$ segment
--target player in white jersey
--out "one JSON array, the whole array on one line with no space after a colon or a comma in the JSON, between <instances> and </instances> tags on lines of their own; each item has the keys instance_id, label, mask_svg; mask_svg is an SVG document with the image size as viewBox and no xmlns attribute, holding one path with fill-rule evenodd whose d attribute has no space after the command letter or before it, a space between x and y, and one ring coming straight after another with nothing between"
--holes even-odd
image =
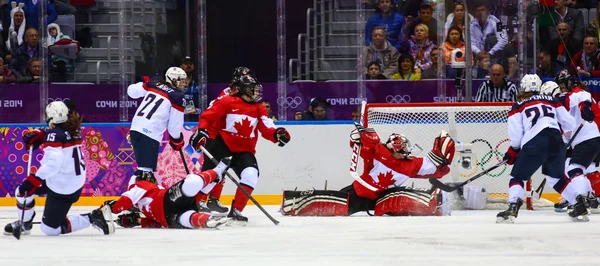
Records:
<instances>
[{"instance_id":1,"label":"player in white jersey","mask_svg":"<svg viewBox=\"0 0 600 266\"><path fill-rule=\"evenodd\" d=\"M5 234L11 234L20 227L24 235L28 234L32 227L32 222L35 215L35 201L34 196L47 194L41 225L41 229L46 235L53 236L74 232L88 227L92 225L100 230L106 235L114 232L111 216L110 209L106 208L95 210L88 214L67 216L69 209L79 198L86 179L86 173L83 155L81 148L82 139L80 126L81 118L75 113L69 114L69 110L63 102L52 102L46 108L47 121L51 129L46 133L43 148L44 155L39 170L34 174L30 174L17 188L15 192L19 217L23 215L23 225L19 226L21 220L5 225Z\"/></svg>"},{"instance_id":2,"label":"player in white jersey","mask_svg":"<svg viewBox=\"0 0 600 266\"><path fill-rule=\"evenodd\" d=\"M157 183L153 173L156 169L160 144L162 140L164 132L168 129L170 139L169 143L172 148L177 151L181 150L184 144L182 131L184 120L184 109L186 105L184 97L183 91L187 86L187 74L180 68L176 67L172 67L167 70L164 81L158 81L140 82L129 86L127 92L130 97L136 99L144 97L142 103L137 109L134 116L130 130L130 142L133 148L137 164L137 169L134 175L139 179Z\"/></svg>"},{"instance_id":3,"label":"player in white jersey","mask_svg":"<svg viewBox=\"0 0 600 266\"><path fill-rule=\"evenodd\" d=\"M497 223L512 223L518 215L519 209L523 203L524 184L541 166L548 183L565 198L577 203L569 214L574 219L588 214L585 205L586 181L582 175L569 181L564 175L565 147L561 134L561 128L569 138L575 126L574 119L559 102L550 96L539 94L541 83L539 76L534 75L525 75L521 81L519 101L514 104L508 115L508 132L511 145L504 157L509 165L515 164L510 174L509 188L508 209L497 214ZM588 218L583 216L582 220Z\"/></svg>"}]
</instances>

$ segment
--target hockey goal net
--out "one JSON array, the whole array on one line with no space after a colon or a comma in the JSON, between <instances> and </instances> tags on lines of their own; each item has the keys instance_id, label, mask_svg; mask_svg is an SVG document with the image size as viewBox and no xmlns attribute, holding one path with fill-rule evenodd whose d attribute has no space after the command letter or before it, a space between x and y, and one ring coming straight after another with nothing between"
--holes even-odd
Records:
<instances>
[{"instance_id":1,"label":"hockey goal net","mask_svg":"<svg viewBox=\"0 0 600 266\"><path fill-rule=\"evenodd\" d=\"M364 125L375 129L383 141L392 133L400 133L405 135L414 145L422 148L421 152L413 155L424 156L431 149L434 139L443 130L449 133L457 143L457 147L450 173L443 178L443 182L461 182L501 162L505 152L510 145L507 133L507 117L511 107L512 103L407 103L401 104L371 103L364 106ZM469 184L480 187L488 192L487 209L502 209L506 207L509 177L512 166L504 165ZM552 206L552 202L544 199L536 200L529 197L532 185L536 188L543 181L543 177L539 170L526 185L526 200L528 209ZM427 188L432 187L427 180L419 179L412 179L408 185ZM471 151L460 152L460 143L466 144Z\"/></svg>"}]
</instances>

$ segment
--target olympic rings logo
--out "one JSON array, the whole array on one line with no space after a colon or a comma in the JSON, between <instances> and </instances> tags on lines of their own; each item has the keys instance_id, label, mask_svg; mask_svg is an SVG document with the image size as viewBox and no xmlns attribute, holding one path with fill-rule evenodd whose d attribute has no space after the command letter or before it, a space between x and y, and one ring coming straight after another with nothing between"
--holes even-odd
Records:
<instances>
[{"instance_id":1,"label":"olympic rings logo","mask_svg":"<svg viewBox=\"0 0 600 266\"><path fill-rule=\"evenodd\" d=\"M386 102L389 103L408 103L412 100L411 99L410 95L387 95L386 98Z\"/></svg>"},{"instance_id":2,"label":"olympic rings logo","mask_svg":"<svg viewBox=\"0 0 600 266\"><path fill-rule=\"evenodd\" d=\"M299 106L302 102L302 98L298 96L294 97L280 98L277 99L277 103L284 108L295 108Z\"/></svg>"},{"instance_id":3,"label":"olympic rings logo","mask_svg":"<svg viewBox=\"0 0 600 266\"><path fill-rule=\"evenodd\" d=\"M510 139L506 138L498 142L498 143L494 148L488 140L482 139L476 139L470 142L472 144L478 143L482 143L486 145L489 150L480 158L474 158L475 166L472 172L468 173L461 173L458 175L464 178L468 178L474 175L478 172L481 167L481 171L485 171L487 162L488 163L494 156L499 163L504 159L502 158L504 154L497 149L504 143L508 143ZM492 171L493 173L488 173L485 175L492 177L496 177L500 176L505 173L508 165L504 164L502 169L498 172L499 171ZM460 164L460 161L457 163Z\"/></svg>"},{"instance_id":4,"label":"olympic rings logo","mask_svg":"<svg viewBox=\"0 0 600 266\"><path fill-rule=\"evenodd\" d=\"M52 102L58 101L62 102L66 100L70 100L70 98L63 98L65 99L59 98L48 98L47 103L48 104L50 104Z\"/></svg>"}]
</instances>

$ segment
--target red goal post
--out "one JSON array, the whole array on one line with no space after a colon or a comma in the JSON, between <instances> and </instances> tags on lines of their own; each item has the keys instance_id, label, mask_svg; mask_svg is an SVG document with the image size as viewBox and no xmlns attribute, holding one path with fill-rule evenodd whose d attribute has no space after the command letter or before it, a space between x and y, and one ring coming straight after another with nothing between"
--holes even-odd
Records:
<instances>
[{"instance_id":1,"label":"red goal post","mask_svg":"<svg viewBox=\"0 0 600 266\"><path fill-rule=\"evenodd\" d=\"M412 143L424 148L417 156L424 156L430 149L436 136L443 130L449 133L457 143L456 153L451 167L451 172L443 178L442 182L461 182L502 161L503 156L510 145L507 126L507 117L513 103L370 103L363 106L363 126L374 128L381 138L385 139L392 133L400 133L405 135ZM480 186L488 192L488 209L506 208L505 202L508 197L508 189L509 177L512 166L505 165L474 181L469 185ZM539 169L526 184L525 192L527 208L552 206L551 202L544 200L537 201L530 198L531 185L538 186L544 178ZM431 186L427 181L414 179L409 181L416 187L423 187L427 188Z\"/></svg>"}]
</instances>

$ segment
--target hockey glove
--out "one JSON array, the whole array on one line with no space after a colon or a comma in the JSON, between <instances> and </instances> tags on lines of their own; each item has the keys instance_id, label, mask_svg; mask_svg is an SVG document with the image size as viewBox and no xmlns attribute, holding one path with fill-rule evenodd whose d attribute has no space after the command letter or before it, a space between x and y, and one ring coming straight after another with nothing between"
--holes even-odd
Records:
<instances>
[{"instance_id":1,"label":"hockey glove","mask_svg":"<svg viewBox=\"0 0 600 266\"><path fill-rule=\"evenodd\" d=\"M451 164L455 153L455 143L453 140L446 132L442 131L440 135L434 141L433 148L427 155L431 162L438 167L443 167Z\"/></svg>"},{"instance_id":2,"label":"hockey glove","mask_svg":"<svg viewBox=\"0 0 600 266\"><path fill-rule=\"evenodd\" d=\"M278 142L278 146L283 147L290 141L291 137L289 133L285 128L280 127L275 130L274 135L275 140Z\"/></svg>"},{"instance_id":3,"label":"hockey glove","mask_svg":"<svg viewBox=\"0 0 600 266\"><path fill-rule=\"evenodd\" d=\"M43 142L45 138L45 132L39 129L36 129L23 136L23 141L26 145L26 148L28 151L31 146L34 150L38 148Z\"/></svg>"},{"instance_id":4,"label":"hockey glove","mask_svg":"<svg viewBox=\"0 0 600 266\"><path fill-rule=\"evenodd\" d=\"M190 138L189 142L195 150L199 152L201 151L201 147L205 146L209 137L208 133L207 133L206 129L204 129L198 128Z\"/></svg>"},{"instance_id":5,"label":"hockey glove","mask_svg":"<svg viewBox=\"0 0 600 266\"><path fill-rule=\"evenodd\" d=\"M504 155L503 160L505 160L507 165L513 165L517 157L520 150L521 149L515 149L511 146Z\"/></svg>"},{"instance_id":6,"label":"hockey glove","mask_svg":"<svg viewBox=\"0 0 600 266\"><path fill-rule=\"evenodd\" d=\"M173 150L178 151L182 149L184 145L183 133L180 133L180 137L177 139L176 139L169 135L170 139L169 144Z\"/></svg>"},{"instance_id":7,"label":"hockey glove","mask_svg":"<svg viewBox=\"0 0 600 266\"><path fill-rule=\"evenodd\" d=\"M29 197L29 196L33 195L38 188L42 187L43 184L43 180L33 174L30 174L21 184L18 189L19 191L19 196Z\"/></svg>"},{"instance_id":8,"label":"hockey glove","mask_svg":"<svg viewBox=\"0 0 600 266\"><path fill-rule=\"evenodd\" d=\"M579 106L581 114L582 119L589 122L593 122L594 120L595 115L592 109L592 103L589 101L586 101L579 103Z\"/></svg>"},{"instance_id":9,"label":"hockey glove","mask_svg":"<svg viewBox=\"0 0 600 266\"><path fill-rule=\"evenodd\" d=\"M130 213L121 215L120 214L115 222L120 226L126 228L133 228L133 227L141 225L139 221L140 217L139 213Z\"/></svg>"}]
</instances>

